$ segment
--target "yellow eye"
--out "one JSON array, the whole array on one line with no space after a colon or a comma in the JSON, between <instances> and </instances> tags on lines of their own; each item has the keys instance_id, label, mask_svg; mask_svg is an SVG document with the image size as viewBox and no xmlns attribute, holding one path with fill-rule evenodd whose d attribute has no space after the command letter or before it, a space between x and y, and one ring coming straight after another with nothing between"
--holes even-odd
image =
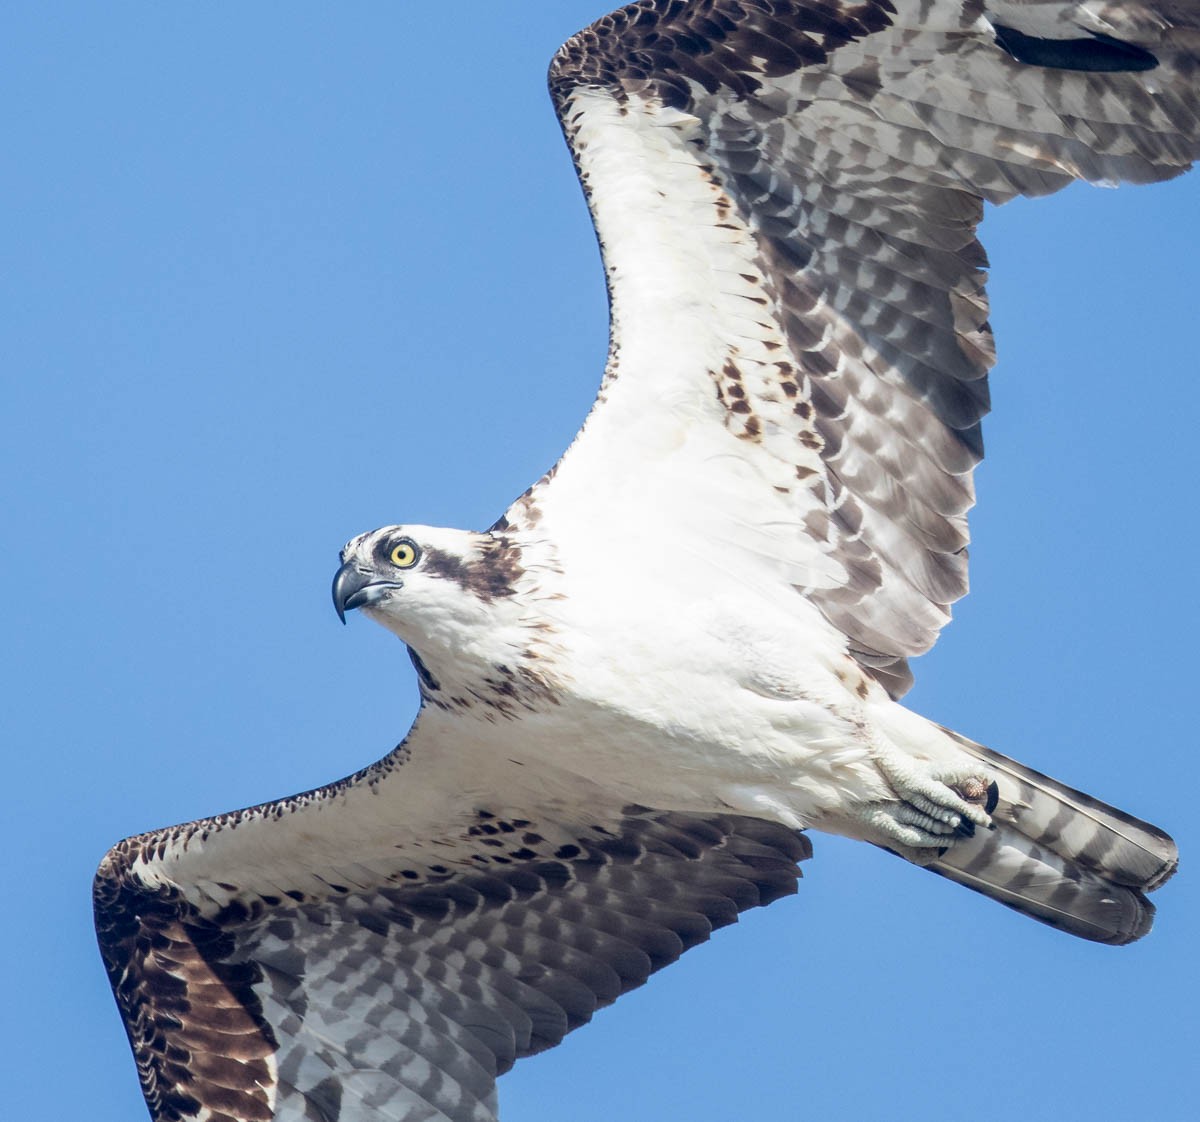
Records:
<instances>
[{"instance_id":1,"label":"yellow eye","mask_svg":"<svg viewBox=\"0 0 1200 1122\"><path fill-rule=\"evenodd\" d=\"M395 545L390 554L390 561L399 568L406 569L415 565L419 557L419 553L414 543L406 539Z\"/></svg>"}]
</instances>

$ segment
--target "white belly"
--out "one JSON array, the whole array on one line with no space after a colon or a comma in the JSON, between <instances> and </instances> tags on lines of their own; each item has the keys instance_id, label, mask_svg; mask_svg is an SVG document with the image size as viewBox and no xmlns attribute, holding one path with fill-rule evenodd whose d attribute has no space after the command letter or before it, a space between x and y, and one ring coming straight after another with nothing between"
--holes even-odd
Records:
<instances>
[{"instance_id":1,"label":"white belly","mask_svg":"<svg viewBox=\"0 0 1200 1122\"><path fill-rule=\"evenodd\" d=\"M554 772L587 780L614 800L668 809L738 812L772 816L797 827L818 824L824 811L871 794L879 782L869 762L865 714L865 680L841 647L844 641L804 599L786 589L792 603L766 604L743 589L704 600L660 588L654 598L572 596L561 610L559 634L565 637L554 656L558 703L523 712L516 720L497 722L479 714L479 751L492 753L502 739L506 756L550 780ZM602 605L588 617L587 604Z\"/></svg>"}]
</instances>

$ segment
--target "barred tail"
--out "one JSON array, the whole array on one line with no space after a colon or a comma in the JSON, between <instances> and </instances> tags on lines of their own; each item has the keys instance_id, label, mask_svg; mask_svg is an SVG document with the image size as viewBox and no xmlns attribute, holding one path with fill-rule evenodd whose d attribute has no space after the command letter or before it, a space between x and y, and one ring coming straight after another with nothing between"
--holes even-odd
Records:
<instances>
[{"instance_id":1,"label":"barred tail","mask_svg":"<svg viewBox=\"0 0 1200 1122\"><path fill-rule=\"evenodd\" d=\"M1165 882L1177 868L1178 856L1174 841L1161 830L952 732L955 742L979 761L996 782L998 797L992 815L995 828L959 843L929 867L940 874L983 893L1037 919L1090 940L1119 945L1137 940L1150 930L1155 909L1144 894Z\"/></svg>"}]
</instances>

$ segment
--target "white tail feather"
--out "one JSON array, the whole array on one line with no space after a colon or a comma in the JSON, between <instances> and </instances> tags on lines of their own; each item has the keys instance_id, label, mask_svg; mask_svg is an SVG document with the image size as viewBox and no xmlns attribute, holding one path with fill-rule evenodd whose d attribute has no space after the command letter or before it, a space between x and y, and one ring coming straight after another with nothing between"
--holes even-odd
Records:
<instances>
[{"instance_id":1,"label":"white tail feather","mask_svg":"<svg viewBox=\"0 0 1200 1122\"><path fill-rule=\"evenodd\" d=\"M1164 883L1177 868L1178 854L1174 841L1160 829L950 731L945 732L979 763L998 788L991 829L959 842L928 868L1033 917L1087 939L1116 945L1131 942L1149 932L1155 910L1143 894Z\"/></svg>"},{"instance_id":2,"label":"white tail feather","mask_svg":"<svg viewBox=\"0 0 1200 1122\"><path fill-rule=\"evenodd\" d=\"M1035 843L1012 827L1001 823L953 846L942 858L928 867L946 877L982 893L1032 917L1086 939L1117 945L1132 942L1149 932L1154 914L1153 906L1138 889L1112 883L1091 870Z\"/></svg>"},{"instance_id":3,"label":"white tail feather","mask_svg":"<svg viewBox=\"0 0 1200 1122\"><path fill-rule=\"evenodd\" d=\"M958 744L980 761L998 785L999 798L993 817L996 821L1009 824L1025 837L1112 882L1149 891L1163 884L1176 870L1179 855L1174 841L1162 830L955 733L950 733Z\"/></svg>"}]
</instances>

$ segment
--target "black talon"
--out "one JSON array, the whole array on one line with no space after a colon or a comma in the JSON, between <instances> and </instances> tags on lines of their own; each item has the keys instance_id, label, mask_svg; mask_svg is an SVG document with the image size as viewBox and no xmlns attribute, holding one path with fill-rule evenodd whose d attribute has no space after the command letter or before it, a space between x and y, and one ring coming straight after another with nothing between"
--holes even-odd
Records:
<instances>
[{"instance_id":1,"label":"black talon","mask_svg":"<svg viewBox=\"0 0 1200 1122\"><path fill-rule=\"evenodd\" d=\"M976 830L976 824L969 819L963 818L955 831L956 835L963 838L970 838L974 837Z\"/></svg>"},{"instance_id":2,"label":"black talon","mask_svg":"<svg viewBox=\"0 0 1200 1122\"><path fill-rule=\"evenodd\" d=\"M987 799L984 808L986 813L991 814L997 806L999 801L999 791L997 781L993 781L988 785L987 792Z\"/></svg>"}]
</instances>

